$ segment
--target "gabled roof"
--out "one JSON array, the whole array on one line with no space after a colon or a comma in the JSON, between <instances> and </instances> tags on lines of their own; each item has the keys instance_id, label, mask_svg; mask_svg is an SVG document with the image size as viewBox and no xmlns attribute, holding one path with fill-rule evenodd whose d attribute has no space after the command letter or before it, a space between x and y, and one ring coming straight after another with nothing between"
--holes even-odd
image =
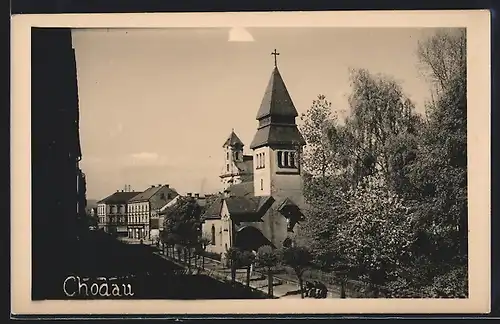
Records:
<instances>
[{"instance_id":1,"label":"gabled roof","mask_svg":"<svg viewBox=\"0 0 500 324\"><path fill-rule=\"evenodd\" d=\"M244 145L242 141L239 138L234 131L233 129L231 133L225 142L223 146L223 147L230 146L236 146L243 147Z\"/></svg>"},{"instance_id":2,"label":"gabled roof","mask_svg":"<svg viewBox=\"0 0 500 324\"><path fill-rule=\"evenodd\" d=\"M202 215L202 219L220 219L221 215L222 199L222 197L218 197L212 202L208 205L206 205L206 210L204 214Z\"/></svg>"},{"instance_id":3,"label":"gabled roof","mask_svg":"<svg viewBox=\"0 0 500 324\"><path fill-rule=\"evenodd\" d=\"M300 221L305 220L304 215L299 207L290 198L286 197L278 206L277 210L286 218L289 219L296 221Z\"/></svg>"},{"instance_id":4,"label":"gabled roof","mask_svg":"<svg viewBox=\"0 0 500 324\"><path fill-rule=\"evenodd\" d=\"M231 196L250 196L250 197L254 196L254 186L253 181L246 181L248 182L243 182L229 186L227 190Z\"/></svg>"},{"instance_id":5,"label":"gabled roof","mask_svg":"<svg viewBox=\"0 0 500 324\"><path fill-rule=\"evenodd\" d=\"M147 189L138 195L129 200L129 203L139 202L150 201L150 199L154 196L161 190L167 197L169 193L171 197L169 200L173 198L177 195L177 193L174 189L170 188L166 185L163 186L159 185L157 186L151 187Z\"/></svg>"},{"instance_id":6,"label":"gabled roof","mask_svg":"<svg viewBox=\"0 0 500 324\"><path fill-rule=\"evenodd\" d=\"M149 199L151 205L151 209L153 210L160 209L166 205L171 201L176 198L179 194L174 189L165 187L162 187L160 190L156 191L156 193L152 195Z\"/></svg>"},{"instance_id":7,"label":"gabled roof","mask_svg":"<svg viewBox=\"0 0 500 324\"><path fill-rule=\"evenodd\" d=\"M298 115L297 111L294 105L283 80L277 67L275 67L272 73L269 81L256 118L258 120L267 116L278 116L297 117Z\"/></svg>"},{"instance_id":8,"label":"gabled roof","mask_svg":"<svg viewBox=\"0 0 500 324\"><path fill-rule=\"evenodd\" d=\"M274 202L274 198L270 196L248 197L244 197L232 196L224 199L230 215L231 219L237 223L242 222L259 222Z\"/></svg>"},{"instance_id":9,"label":"gabled roof","mask_svg":"<svg viewBox=\"0 0 500 324\"><path fill-rule=\"evenodd\" d=\"M109 196L97 202L97 204L125 204L132 198L142 193L140 192L134 192L136 191L130 192L126 192L118 191L120 192L116 192Z\"/></svg>"}]
</instances>

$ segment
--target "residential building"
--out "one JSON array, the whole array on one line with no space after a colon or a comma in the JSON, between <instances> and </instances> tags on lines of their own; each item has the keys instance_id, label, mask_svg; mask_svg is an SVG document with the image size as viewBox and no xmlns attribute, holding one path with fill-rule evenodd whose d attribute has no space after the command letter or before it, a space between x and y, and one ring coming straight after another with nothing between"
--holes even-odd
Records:
<instances>
[{"instance_id":1,"label":"residential building","mask_svg":"<svg viewBox=\"0 0 500 324\"><path fill-rule=\"evenodd\" d=\"M128 222L127 211L128 201L135 196L139 195L141 193L136 191L129 192L121 190L116 192L109 196L97 202L98 228L108 233L121 237L127 237L128 230L127 226Z\"/></svg>"},{"instance_id":2,"label":"residential building","mask_svg":"<svg viewBox=\"0 0 500 324\"><path fill-rule=\"evenodd\" d=\"M167 184L163 185L159 184L158 186L153 185L148 189L132 198L128 202L128 232L127 237L135 239L151 239L151 217L153 213L153 229L159 231L159 210L179 194Z\"/></svg>"}]
</instances>

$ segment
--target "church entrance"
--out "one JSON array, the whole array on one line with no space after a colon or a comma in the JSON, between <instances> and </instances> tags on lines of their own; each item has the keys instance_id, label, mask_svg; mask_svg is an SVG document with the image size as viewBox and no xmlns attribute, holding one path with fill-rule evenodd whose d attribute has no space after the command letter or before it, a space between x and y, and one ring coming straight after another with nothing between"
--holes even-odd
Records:
<instances>
[{"instance_id":1,"label":"church entrance","mask_svg":"<svg viewBox=\"0 0 500 324\"><path fill-rule=\"evenodd\" d=\"M234 246L242 250L251 251L256 251L262 246L268 245L274 248L274 245L264 236L260 230L254 227L250 226L246 226L236 231L235 237Z\"/></svg>"}]
</instances>

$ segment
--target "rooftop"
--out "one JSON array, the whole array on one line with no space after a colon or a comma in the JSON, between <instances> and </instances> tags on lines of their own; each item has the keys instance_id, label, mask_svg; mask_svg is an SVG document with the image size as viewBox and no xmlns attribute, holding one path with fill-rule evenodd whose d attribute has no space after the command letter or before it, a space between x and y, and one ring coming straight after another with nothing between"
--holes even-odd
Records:
<instances>
[{"instance_id":1,"label":"rooftop","mask_svg":"<svg viewBox=\"0 0 500 324\"><path fill-rule=\"evenodd\" d=\"M125 204L132 198L142 193L133 191L132 192L118 191L107 197L97 202L99 204Z\"/></svg>"}]
</instances>

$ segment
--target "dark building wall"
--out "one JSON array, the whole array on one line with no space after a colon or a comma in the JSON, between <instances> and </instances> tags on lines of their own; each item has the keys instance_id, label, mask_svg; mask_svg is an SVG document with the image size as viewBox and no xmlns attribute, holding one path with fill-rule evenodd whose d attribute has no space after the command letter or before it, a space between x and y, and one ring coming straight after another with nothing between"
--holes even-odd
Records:
<instances>
[{"instance_id":1,"label":"dark building wall","mask_svg":"<svg viewBox=\"0 0 500 324\"><path fill-rule=\"evenodd\" d=\"M76 238L78 189L77 191L77 179L80 175L78 165L80 157L79 131L78 127L79 119L75 56L72 48L71 33L70 29L46 28L32 28L32 78L31 82L32 98L31 126L32 134L32 294L33 299L46 299L56 295L62 285L61 279L67 271L71 271L73 262L71 248Z\"/></svg>"}]
</instances>

